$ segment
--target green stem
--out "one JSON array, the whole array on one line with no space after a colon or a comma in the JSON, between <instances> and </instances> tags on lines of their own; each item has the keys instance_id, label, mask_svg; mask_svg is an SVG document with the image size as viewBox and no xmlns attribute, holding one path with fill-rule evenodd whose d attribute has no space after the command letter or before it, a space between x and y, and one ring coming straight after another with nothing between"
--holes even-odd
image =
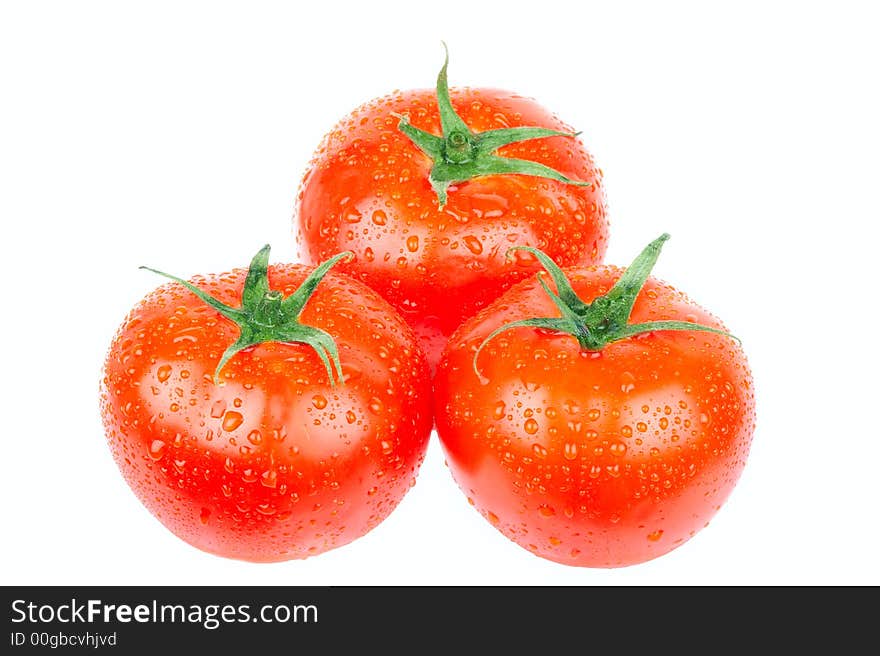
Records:
<instances>
[{"instance_id":1,"label":"green stem","mask_svg":"<svg viewBox=\"0 0 880 656\"><path fill-rule=\"evenodd\" d=\"M398 129L434 162L428 179L437 194L440 209L447 203L447 188L452 184L469 180L480 176L514 174L542 177L577 186L591 186L589 182L573 180L559 172L536 162L497 156L494 152L503 146L528 140L557 136L573 138L579 134L538 127L519 127L491 130L475 134L456 112L451 102L447 78L448 50L444 42L445 56L444 63L437 78L436 90L442 135L438 136L412 126L407 115L399 116Z\"/></svg>"},{"instance_id":2,"label":"green stem","mask_svg":"<svg viewBox=\"0 0 880 656\"><path fill-rule=\"evenodd\" d=\"M281 291L269 289L268 266L270 246L266 244L252 259L243 287L241 307L234 308L224 304L187 281L172 275L147 267L141 267L177 282L239 327L239 335L235 342L228 347L221 357L215 370L214 381L219 384L219 376L227 362L239 352L252 346L266 342L303 343L314 349L325 367L331 386L343 381L338 349L331 335L320 329L302 324L299 320L300 315L318 285L334 265L341 260L353 257L351 252L340 253L314 269L295 292L285 299Z\"/></svg>"},{"instance_id":3,"label":"green stem","mask_svg":"<svg viewBox=\"0 0 880 656\"><path fill-rule=\"evenodd\" d=\"M632 337L643 333L661 331L704 331L727 336L739 341L736 337L724 331L695 323L672 320L665 320L632 324L628 322L637 297L649 276L669 235L664 233L645 248L624 272L609 292L587 304L578 297L564 273L549 256L535 248L522 246L512 247L508 252L508 258L515 250L523 250L531 253L537 258L556 285L556 291L552 290L543 279L542 272L538 274L538 281L559 310L561 316L556 318L544 317L529 318L508 323L496 329L485 338L475 352L473 366L478 375L477 359L486 344L504 331L518 327L529 327L553 330L575 337L582 349L589 351L600 351L610 343Z\"/></svg>"}]
</instances>

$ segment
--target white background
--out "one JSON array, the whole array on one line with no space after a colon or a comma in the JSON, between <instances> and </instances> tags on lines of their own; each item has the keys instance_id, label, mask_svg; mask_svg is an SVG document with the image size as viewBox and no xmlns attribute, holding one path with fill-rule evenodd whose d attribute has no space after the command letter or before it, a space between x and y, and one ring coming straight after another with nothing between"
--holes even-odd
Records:
<instances>
[{"instance_id":1,"label":"white background","mask_svg":"<svg viewBox=\"0 0 880 656\"><path fill-rule=\"evenodd\" d=\"M3 526L0 580L3 584L873 584L880 584L880 532L877 295L880 123L877 22L868 3L649 3L455 2L430 3L10 2L0 4L0 220L3 226L0 444ZM654 272L721 317L743 341L756 380L758 420L751 456L737 488L710 525L680 549L646 564L615 570L577 569L541 560L502 537L469 506L447 472L435 438L415 487L382 526L347 546L308 560L261 566L218 558L188 547L154 520L126 487L105 444L98 409L100 366L110 339L128 309L160 281L136 267L147 264L186 276L244 265L259 246L270 241L275 262L295 259L292 216L298 183L322 134L356 105L397 88L431 87L442 60L441 38L450 44L450 84L507 88L535 98L577 129L605 172L611 223L609 262L623 264L660 231L673 234Z\"/></svg>"}]
</instances>

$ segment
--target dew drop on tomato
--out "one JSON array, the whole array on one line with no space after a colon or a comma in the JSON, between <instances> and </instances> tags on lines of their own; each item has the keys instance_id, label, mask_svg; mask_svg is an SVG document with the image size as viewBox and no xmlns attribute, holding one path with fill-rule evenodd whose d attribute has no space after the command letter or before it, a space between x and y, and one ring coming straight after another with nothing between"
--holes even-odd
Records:
<instances>
[{"instance_id":1,"label":"dew drop on tomato","mask_svg":"<svg viewBox=\"0 0 880 656\"><path fill-rule=\"evenodd\" d=\"M224 431L231 432L237 429L243 423L243 417L241 413L234 411L228 411L223 418L222 427Z\"/></svg>"},{"instance_id":2,"label":"dew drop on tomato","mask_svg":"<svg viewBox=\"0 0 880 656\"><path fill-rule=\"evenodd\" d=\"M483 251L483 246L480 240L476 237L472 235L467 235L462 238L463 242L469 251L475 255L480 255Z\"/></svg>"},{"instance_id":3,"label":"dew drop on tomato","mask_svg":"<svg viewBox=\"0 0 880 656\"><path fill-rule=\"evenodd\" d=\"M223 417L226 410L226 400L220 399L213 404L209 415L213 418L219 418Z\"/></svg>"},{"instance_id":4,"label":"dew drop on tomato","mask_svg":"<svg viewBox=\"0 0 880 656\"><path fill-rule=\"evenodd\" d=\"M264 487L271 488L276 488L278 475L276 470L265 470L261 475L261 483Z\"/></svg>"},{"instance_id":5,"label":"dew drop on tomato","mask_svg":"<svg viewBox=\"0 0 880 656\"><path fill-rule=\"evenodd\" d=\"M149 456L154 460L160 460L163 456L167 447L167 443L162 440L157 439L152 441L149 447Z\"/></svg>"},{"instance_id":6,"label":"dew drop on tomato","mask_svg":"<svg viewBox=\"0 0 880 656\"><path fill-rule=\"evenodd\" d=\"M609 451L613 456L621 457L626 454L627 448L626 444L619 442L613 442L609 447Z\"/></svg>"},{"instance_id":7,"label":"dew drop on tomato","mask_svg":"<svg viewBox=\"0 0 880 656\"><path fill-rule=\"evenodd\" d=\"M157 370L157 378L159 382L166 382L169 378L171 374L172 370L170 365L161 365Z\"/></svg>"}]
</instances>

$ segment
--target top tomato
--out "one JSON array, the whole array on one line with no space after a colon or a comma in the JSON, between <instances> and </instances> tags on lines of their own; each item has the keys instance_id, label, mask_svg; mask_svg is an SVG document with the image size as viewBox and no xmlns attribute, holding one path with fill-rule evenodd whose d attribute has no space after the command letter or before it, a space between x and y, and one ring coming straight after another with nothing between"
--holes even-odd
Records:
<instances>
[{"instance_id":1,"label":"top tomato","mask_svg":"<svg viewBox=\"0 0 880 656\"><path fill-rule=\"evenodd\" d=\"M302 258L313 265L340 251L352 251L356 258L340 268L370 285L395 306L416 330L433 368L449 335L459 324L515 283L540 270L537 261L524 251L510 263L504 257L511 245L537 246L564 267L601 262L606 249L607 223L601 170L568 127L535 101L510 92L488 89L447 89L445 64L438 78L437 91L415 90L394 93L367 103L342 120L322 141L302 182L298 199L298 240Z\"/></svg>"}]
</instances>

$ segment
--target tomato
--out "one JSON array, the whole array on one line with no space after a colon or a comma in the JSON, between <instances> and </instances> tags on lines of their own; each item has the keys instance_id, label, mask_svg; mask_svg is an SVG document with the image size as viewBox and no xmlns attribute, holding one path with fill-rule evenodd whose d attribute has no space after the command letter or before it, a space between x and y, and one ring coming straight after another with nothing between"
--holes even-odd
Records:
<instances>
[{"instance_id":1,"label":"tomato","mask_svg":"<svg viewBox=\"0 0 880 656\"><path fill-rule=\"evenodd\" d=\"M255 257L248 272L240 269L168 284L147 295L130 312L109 347L101 387L101 409L109 447L126 481L143 504L172 532L195 547L221 556L252 561L275 561L312 556L347 543L366 533L388 516L414 482L431 431L430 380L426 361L408 324L377 293L347 276L326 272L338 257L316 270L304 265L268 265L268 246Z\"/></svg>"},{"instance_id":2,"label":"tomato","mask_svg":"<svg viewBox=\"0 0 880 656\"><path fill-rule=\"evenodd\" d=\"M541 275L518 284L464 324L451 337L435 376L435 422L452 474L473 505L504 535L543 558L575 566L619 567L651 560L681 545L707 524L734 488L747 459L755 421L752 377L741 345L725 333L723 323L671 286L647 277L666 235L651 244L627 270L601 265L560 271L544 254L538 253L557 286L555 292Z\"/></svg>"},{"instance_id":3,"label":"tomato","mask_svg":"<svg viewBox=\"0 0 880 656\"><path fill-rule=\"evenodd\" d=\"M356 256L341 269L374 288L404 315L419 337L433 368L448 337L459 324L515 283L538 271L533 257L508 263L504 254L514 243L539 247L564 266L601 262L607 247L606 205L601 172L590 153L563 122L535 101L512 92L485 88L448 89L444 64L435 90L408 90L372 100L342 119L320 144L301 183L297 201L296 232L301 258L313 264L346 249Z\"/></svg>"}]
</instances>

